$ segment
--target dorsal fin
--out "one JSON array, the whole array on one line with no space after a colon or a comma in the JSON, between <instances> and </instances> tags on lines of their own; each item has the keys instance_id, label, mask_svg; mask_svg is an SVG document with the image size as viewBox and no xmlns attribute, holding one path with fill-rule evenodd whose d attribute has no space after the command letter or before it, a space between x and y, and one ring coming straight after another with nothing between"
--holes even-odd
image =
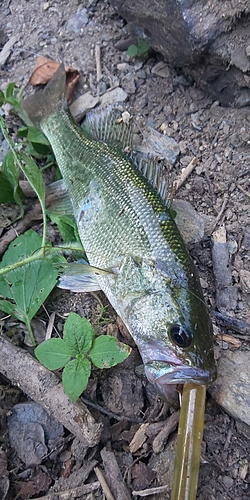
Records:
<instances>
[{"instance_id":1,"label":"dorsal fin","mask_svg":"<svg viewBox=\"0 0 250 500\"><path fill-rule=\"evenodd\" d=\"M163 162L157 157L152 154L136 150L131 155L133 161L137 167L143 175L154 188L158 193L166 207L170 207L172 200L171 192L169 188L169 184L168 173Z\"/></svg>"},{"instance_id":2,"label":"dorsal fin","mask_svg":"<svg viewBox=\"0 0 250 500\"><path fill-rule=\"evenodd\" d=\"M87 114L82 128L86 128L87 132L91 134L93 138L107 143L112 146L117 145L123 150L129 150L132 148L133 136L133 126L129 114L123 109L121 105L117 104L114 106L111 105L105 108L101 108L94 110Z\"/></svg>"},{"instance_id":3,"label":"dorsal fin","mask_svg":"<svg viewBox=\"0 0 250 500\"><path fill-rule=\"evenodd\" d=\"M95 110L87 114L84 124L87 133L91 135L95 139L100 140L114 146L115 145L119 146L122 150L129 154L130 158L143 175L150 183L159 194L164 204L168 207L170 206L172 199L169 188L168 177L162 158L159 155L157 149L151 152L144 146L139 147L133 151L133 125L129 115L124 115L124 108L118 104ZM161 135L155 131L154 143L160 142Z\"/></svg>"}]
</instances>

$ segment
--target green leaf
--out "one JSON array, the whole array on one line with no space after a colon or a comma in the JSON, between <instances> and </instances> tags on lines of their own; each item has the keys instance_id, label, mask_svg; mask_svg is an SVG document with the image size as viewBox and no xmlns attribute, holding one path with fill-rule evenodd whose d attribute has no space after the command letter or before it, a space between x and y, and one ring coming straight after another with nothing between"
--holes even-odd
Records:
<instances>
[{"instance_id":1,"label":"green leaf","mask_svg":"<svg viewBox=\"0 0 250 500\"><path fill-rule=\"evenodd\" d=\"M58 274L51 261L37 260L15 269L8 272L4 275L0 276L0 290L1 296L15 302L15 307L12 313L15 317L26 323L30 328L30 322L56 284ZM32 255L40 248L42 240L40 236L31 229L14 240L6 251L0 264L0 269L4 267L22 260Z\"/></svg>"},{"instance_id":2,"label":"green leaf","mask_svg":"<svg viewBox=\"0 0 250 500\"><path fill-rule=\"evenodd\" d=\"M46 155L51 152L51 147L49 142L45 136L42 131L34 127L28 127L28 131L27 138L32 144L35 150L40 154Z\"/></svg>"},{"instance_id":3,"label":"green leaf","mask_svg":"<svg viewBox=\"0 0 250 500\"><path fill-rule=\"evenodd\" d=\"M27 137L29 128L26 126L21 126L17 131L17 136L20 137L25 137L25 138Z\"/></svg>"},{"instance_id":4,"label":"green leaf","mask_svg":"<svg viewBox=\"0 0 250 500\"><path fill-rule=\"evenodd\" d=\"M71 360L71 355L68 347L64 340L60 338L51 338L41 343L34 351L37 358L44 366L50 370L56 370L61 368L67 364Z\"/></svg>"},{"instance_id":5,"label":"green leaf","mask_svg":"<svg viewBox=\"0 0 250 500\"><path fill-rule=\"evenodd\" d=\"M45 188L43 178L41 173L37 165L34 161L34 160L24 153L20 152L19 156L23 163L22 162L22 167L21 167L24 174L32 187L36 193L42 206L44 207L45 205Z\"/></svg>"},{"instance_id":6,"label":"green leaf","mask_svg":"<svg viewBox=\"0 0 250 500\"><path fill-rule=\"evenodd\" d=\"M13 83L9 83L6 90L6 98L8 98L13 97L14 93L15 85L16 87L15 82L11 82Z\"/></svg>"},{"instance_id":7,"label":"green leaf","mask_svg":"<svg viewBox=\"0 0 250 500\"><path fill-rule=\"evenodd\" d=\"M93 328L89 321L85 318L81 318L78 314L71 312L68 317L64 325L63 338L67 344L70 352L73 357L79 354L86 354L90 349L92 345L93 340L94 332Z\"/></svg>"},{"instance_id":8,"label":"green leaf","mask_svg":"<svg viewBox=\"0 0 250 500\"><path fill-rule=\"evenodd\" d=\"M12 150L5 155L2 165L2 173L9 182L12 188L13 192L13 198L20 208L20 216L23 217L24 211L23 205L21 200L22 192L19 186L19 170L16 165L15 159Z\"/></svg>"},{"instance_id":9,"label":"green leaf","mask_svg":"<svg viewBox=\"0 0 250 500\"><path fill-rule=\"evenodd\" d=\"M0 203L14 202L13 190L11 185L9 181L5 177L1 171L0 174L0 187L1 185L0 194Z\"/></svg>"},{"instance_id":10,"label":"green leaf","mask_svg":"<svg viewBox=\"0 0 250 500\"><path fill-rule=\"evenodd\" d=\"M87 386L89 377L91 372L91 363L85 358L80 359L74 359L67 363L64 369L62 377L62 381L65 393L69 396L72 401L75 402Z\"/></svg>"},{"instance_id":11,"label":"green leaf","mask_svg":"<svg viewBox=\"0 0 250 500\"><path fill-rule=\"evenodd\" d=\"M5 98L4 94L2 90L0 90L0 107L4 104L5 100Z\"/></svg>"},{"instance_id":12,"label":"green leaf","mask_svg":"<svg viewBox=\"0 0 250 500\"><path fill-rule=\"evenodd\" d=\"M59 215L55 213L48 211L48 214L51 220L57 225L63 239L66 243L70 243L76 241L81 242L78 232L76 221L73 215Z\"/></svg>"},{"instance_id":13,"label":"green leaf","mask_svg":"<svg viewBox=\"0 0 250 500\"><path fill-rule=\"evenodd\" d=\"M90 357L94 365L99 368L109 368L121 362L127 358L130 352L130 347L117 341L114 337L106 335L101 335L94 340L93 346L90 352Z\"/></svg>"},{"instance_id":14,"label":"green leaf","mask_svg":"<svg viewBox=\"0 0 250 500\"><path fill-rule=\"evenodd\" d=\"M127 51L127 55L130 57L136 57L138 54L138 49L136 45L135 44L131 44L128 48Z\"/></svg>"}]
</instances>

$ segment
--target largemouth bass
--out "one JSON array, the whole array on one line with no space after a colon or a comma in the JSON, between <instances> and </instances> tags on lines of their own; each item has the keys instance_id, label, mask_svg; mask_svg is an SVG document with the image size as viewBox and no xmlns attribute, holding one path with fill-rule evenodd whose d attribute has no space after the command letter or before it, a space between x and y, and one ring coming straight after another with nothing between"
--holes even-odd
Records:
<instances>
[{"instance_id":1,"label":"largemouth bass","mask_svg":"<svg viewBox=\"0 0 250 500\"><path fill-rule=\"evenodd\" d=\"M168 395L168 385L188 382L207 384L215 378L216 372L213 353L213 342L211 322L205 304L195 267L169 209L156 190L120 146L110 143L112 136L105 120L101 119L95 128L100 129L104 142L94 138L75 123L67 107L65 96L65 72L62 64L52 79L43 90L26 99L23 103L23 108L34 125L41 128L51 144L71 201L81 240L90 264L89 270L98 268L101 272L93 274L96 283L90 283L89 290L101 288L135 340L142 357L148 381L156 384L161 393ZM79 285L71 288L87 290L89 286L83 285L80 277ZM75 272L73 278L69 283L78 279ZM103 123L107 129L103 135Z\"/></svg>"}]
</instances>

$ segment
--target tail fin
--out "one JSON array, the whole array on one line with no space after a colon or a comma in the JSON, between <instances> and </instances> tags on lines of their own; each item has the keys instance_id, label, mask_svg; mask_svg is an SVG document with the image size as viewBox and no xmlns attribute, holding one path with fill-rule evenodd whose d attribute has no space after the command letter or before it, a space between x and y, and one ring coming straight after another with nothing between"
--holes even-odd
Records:
<instances>
[{"instance_id":1,"label":"tail fin","mask_svg":"<svg viewBox=\"0 0 250 500\"><path fill-rule=\"evenodd\" d=\"M67 107L66 96L66 75L63 63L62 62L52 78L48 83L44 89L40 90L31 96L22 101L22 107L25 113L34 126L39 127L42 121L46 121L47 118L59 109Z\"/></svg>"}]
</instances>

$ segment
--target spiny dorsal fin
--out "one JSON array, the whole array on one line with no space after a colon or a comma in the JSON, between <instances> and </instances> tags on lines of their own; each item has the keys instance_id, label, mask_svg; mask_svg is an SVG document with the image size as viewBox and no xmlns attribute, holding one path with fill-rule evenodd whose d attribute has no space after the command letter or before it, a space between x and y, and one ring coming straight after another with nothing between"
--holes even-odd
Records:
<instances>
[{"instance_id":1,"label":"spiny dorsal fin","mask_svg":"<svg viewBox=\"0 0 250 500\"><path fill-rule=\"evenodd\" d=\"M171 204L171 196L168 189L168 185L166 173L163 164L159 162L159 157L149 153L144 153L141 151L132 151L133 143L133 127L130 118L124 122L123 115L123 107L119 105L102 108L93 111L87 114L84 124L88 133L94 138L112 145L117 145L129 155L135 165L156 190L167 207Z\"/></svg>"},{"instance_id":2,"label":"spiny dorsal fin","mask_svg":"<svg viewBox=\"0 0 250 500\"><path fill-rule=\"evenodd\" d=\"M170 207L172 200L172 196L169 187L168 177L168 173L165 168L164 163L157 157L151 154L138 150L132 152L131 157L134 163L143 175L154 188L158 193L166 207Z\"/></svg>"},{"instance_id":3,"label":"spiny dorsal fin","mask_svg":"<svg viewBox=\"0 0 250 500\"><path fill-rule=\"evenodd\" d=\"M87 114L82 128L86 128L87 132L91 134L93 138L107 143L114 146L115 145L119 146L123 150L129 150L132 148L133 138L133 127L132 122L128 115L119 104L113 106L112 105L105 108L100 108Z\"/></svg>"}]
</instances>

